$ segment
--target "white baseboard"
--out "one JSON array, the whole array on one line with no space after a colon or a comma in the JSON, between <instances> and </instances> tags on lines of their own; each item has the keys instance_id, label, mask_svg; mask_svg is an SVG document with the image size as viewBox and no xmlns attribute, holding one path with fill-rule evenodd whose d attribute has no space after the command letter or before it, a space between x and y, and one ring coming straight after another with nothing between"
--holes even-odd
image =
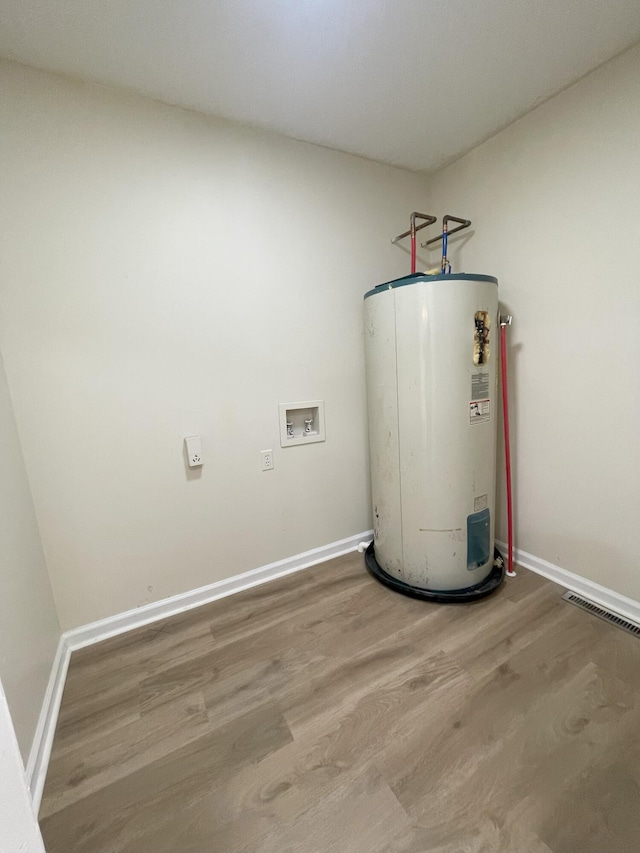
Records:
<instances>
[{"instance_id":1,"label":"white baseboard","mask_svg":"<svg viewBox=\"0 0 640 853\"><path fill-rule=\"evenodd\" d=\"M355 550L361 540L372 537L372 531L367 531L350 537L220 581L121 613L65 632L67 643L71 650L75 650L159 620L171 616L309 567Z\"/></svg>"},{"instance_id":2,"label":"white baseboard","mask_svg":"<svg viewBox=\"0 0 640 853\"><path fill-rule=\"evenodd\" d=\"M62 634L54 661L26 770L27 780L31 793L34 810L37 816L40 805L71 653L73 651L151 623L304 569L356 550L359 542L372 539L373 530L361 533L274 563L183 593L67 631Z\"/></svg>"},{"instance_id":3,"label":"white baseboard","mask_svg":"<svg viewBox=\"0 0 640 853\"><path fill-rule=\"evenodd\" d=\"M68 669L71 651L63 634L60 639L52 667L27 764L26 771L27 784L30 790L34 812L38 815L60 707Z\"/></svg>"},{"instance_id":4,"label":"white baseboard","mask_svg":"<svg viewBox=\"0 0 640 853\"><path fill-rule=\"evenodd\" d=\"M373 531L365 532L241 574L65 632L60 639L28 763L26 773L36 815L39 809L70 657L72 651L264 583L310 567L355 550L360 542L372 539ZM586 597L606 608L640 624L640 603L519 549L514 549L514 559L518 564ZM504 555L507 549L506 543L495 541Z\"/></svg>"},{"instance_id":5,"label":"white baseboard","mask_svg":"<svg viewBox=\"0 0 640 853\"><path fill-rule=\"evenodd\" d=\"M543 576L565 588L581 595L587 598L603 607L640 625L640 602L622 595L610 589L515 547L513 556L514 562ZM507 543L496 541L496 545L506 559L508 549Z\"/></svg>"}]
</instances>

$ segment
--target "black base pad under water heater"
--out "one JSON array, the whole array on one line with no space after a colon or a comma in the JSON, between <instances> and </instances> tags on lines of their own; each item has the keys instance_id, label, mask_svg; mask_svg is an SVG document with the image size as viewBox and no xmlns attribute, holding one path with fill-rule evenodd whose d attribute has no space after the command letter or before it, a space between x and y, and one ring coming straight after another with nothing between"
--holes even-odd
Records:
<instances>
[{"instance_id":1,"label":"black base pad under water heater","mask_svg":"<svg viewBox=\"0 0 640 853\"><path fill-rule=\"evenodd\" d=\"M375 558L374 544L373 540L367 548L365 554L365 564L368 571L378 580L395 591L414 598L439 603L463 603L476 601L487 596L496 590L504 580L506 571L504 559L498 550L494 548L494 565L490 574L479 584L458 590L445 591L439 590L435 591L412 586L390 575L381 568Z\"/></svg>"}]
</instances>

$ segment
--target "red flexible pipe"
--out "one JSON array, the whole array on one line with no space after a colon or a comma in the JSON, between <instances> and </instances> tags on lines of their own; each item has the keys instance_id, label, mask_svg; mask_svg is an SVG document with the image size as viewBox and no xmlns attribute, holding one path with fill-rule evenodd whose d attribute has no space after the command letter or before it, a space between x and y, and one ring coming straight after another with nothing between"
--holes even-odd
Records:
<instances>
[{"instance_id":1,"label":"red flexible pipe","mask_svg":"<svg viewBox=\"0 0 640 853\"><path fill-rule=\"evenodd\" d=\"M516 574L513 569L513 522L511 468L508 401L507 366L507 352L506 325L501 323L501 366L502 388L504 435L506 472L507 512L508 534L508 545L507 576L512 577Z\"/></svg>"}]
</instances>

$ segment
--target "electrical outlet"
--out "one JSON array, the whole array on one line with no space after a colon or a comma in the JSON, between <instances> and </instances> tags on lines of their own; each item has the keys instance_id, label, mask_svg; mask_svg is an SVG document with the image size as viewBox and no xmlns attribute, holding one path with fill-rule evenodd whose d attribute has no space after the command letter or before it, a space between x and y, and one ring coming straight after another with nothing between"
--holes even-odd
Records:
<instances>
[{"instance_id":1,"label":"electrical outlet","mask_svg":"<svg viewBox=\"0 0 640 853\"><path fill-rule=\"evenodd\" d=\"M198 467L203 464L202 457L202 445L200 436L190 436L184 438L188 463L189 467Z\"/></svg>"},{"instance_id":2,"label":"electrical outlet","mask_svg":"<svg viewBox=\"0 0 640 853\"><path fill-rule=\"evenodd\" d=\"M262 469L263 471L272 470L274 467L273 450L262 450L261 453Z\"/></svg>"}]
</instances>

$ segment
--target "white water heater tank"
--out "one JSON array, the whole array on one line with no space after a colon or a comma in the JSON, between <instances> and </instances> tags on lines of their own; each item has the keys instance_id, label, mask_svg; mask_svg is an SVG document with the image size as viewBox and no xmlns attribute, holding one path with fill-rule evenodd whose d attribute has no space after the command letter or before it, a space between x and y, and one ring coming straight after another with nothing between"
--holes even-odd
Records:
<instances>
[{"instance_id":1,"label":"white water heater tank","mask_svg":"<svg viewBox=\"0 0 640 853\"><path fill-rule=\"evenodd\" d=\"M436 275L415 274L376 287L365 295L365 336L374 539L366 553L367 568L380 580L403 593L439 601L473 600L489 593L501 583L505 571L494 545L497 412L497 366L499 342L497 279L484 275L460 274Z\"/></svg>"}]
</instances>

